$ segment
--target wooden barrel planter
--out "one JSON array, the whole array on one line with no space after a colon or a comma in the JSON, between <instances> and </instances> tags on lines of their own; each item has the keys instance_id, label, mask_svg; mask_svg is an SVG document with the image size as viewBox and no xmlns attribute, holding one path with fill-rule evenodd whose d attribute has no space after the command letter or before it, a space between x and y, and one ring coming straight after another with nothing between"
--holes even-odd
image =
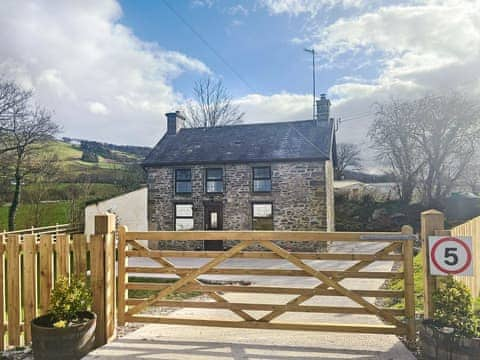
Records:
<instances>
[{"instance_id":1,"label":"wooden barrel planter","mask_svg":"<svg viewBox=\"0 0 480 360\"><path fill-rule=\"evenodd\" d=\"M91 312L83 312L80 317L88 320L82 323L63 328L54 328L50 326L52 322L49 315L40 316L31 322L32 340L32 347L35 360L60 360L69 359L73 360L80 359L93 349L95 341L96 315Z\"/></svg>"},{"instance_id":2,"label":"wooden barrel planter","mask_svg":"<svg viewBox=\"0 0 480 360\"><path fill-rule=\"evenodd\" d=\"M424 320L420 328L420 339L424 360L478 360L480 357L480 338L468 338L455 336L454 333L450 334L441 331L432 324L432 321Z\"/></svg>"}]
</instances>

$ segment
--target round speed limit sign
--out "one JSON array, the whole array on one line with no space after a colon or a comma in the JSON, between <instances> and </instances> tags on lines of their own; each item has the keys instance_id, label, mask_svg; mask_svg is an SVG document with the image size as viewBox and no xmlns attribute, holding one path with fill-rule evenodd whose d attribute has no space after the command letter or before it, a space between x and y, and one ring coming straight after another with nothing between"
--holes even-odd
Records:
<instances>
[{"instance_id":1,"label":"round speed limit sign","mask_svg":"<svg viewBox=\"0 0 480 360\"><path fill-rule=\"evenodd\" d=\"M430 271L431 275L460 275L469 276L473 275L472 239L471 237L452 237L430 236L429 239L429 247Z\"/></svg>"}]
</instances>

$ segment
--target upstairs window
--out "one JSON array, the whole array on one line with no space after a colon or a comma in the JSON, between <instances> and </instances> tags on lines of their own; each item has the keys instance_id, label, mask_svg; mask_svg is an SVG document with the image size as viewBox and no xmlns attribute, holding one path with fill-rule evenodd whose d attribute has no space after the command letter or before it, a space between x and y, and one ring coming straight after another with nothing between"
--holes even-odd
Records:
<instances>
[{"instance_id":1,"label":"upstairs window","mask_svg":"<svg viewBox=\"0 0 480 360\"><path fill-rule=\"evenodd\" d=\"M188 194L192 192L192 188L191 169L176 169L175 172L175 192L178 194Z\"/></svg>"},{"instance_id":2,"label":"upstairs window","mask_svg":"<svg viewBox=\"0 0 480 360\"><path fill-rule=\"evenodd\" d=\"M193 204L175 204L175 231L184 231L193 230L194 226L193 213Z\"/></svg>"},{"instance_id":3,"label":"upstairs window","mask_svg":"<svg viewBox=\"0 0 480 360\"><path fill-rule=\"evenodd\" d=\"M224 189L223 184L223 169L221 168L207 168L206 171L206 192L209 193L222 193Z\"/></svg>"},{"instance_id":4,"label":"upstairs window","mask_svg":"<svg viewBox=\"0 0 480 360\"><path fill-rule=\"evenodd\" d=\"M253 230L273 230L273 211L271 203L254 203L252 211L253 213Z\"/></svg>"},{"instance_id":5,"label":"upstairs window","mask_svg":"<svg viewBox=\"0 0 480 360\"><path fill-rule=\"evenodd\" d=\"M271 168L269 167L254 167L253 170L253 191L256 192L271 192Z\"/></svg>"}]
</instances>

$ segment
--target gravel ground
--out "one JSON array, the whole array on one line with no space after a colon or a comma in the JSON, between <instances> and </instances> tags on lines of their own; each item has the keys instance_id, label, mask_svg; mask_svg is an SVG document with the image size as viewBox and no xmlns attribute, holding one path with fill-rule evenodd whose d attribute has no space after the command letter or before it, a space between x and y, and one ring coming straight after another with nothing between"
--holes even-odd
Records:
<instances>
[{"instance_id":1,"label":"gravel ground","mask_svg":"<svg viewBox=\"0 0 480 360\"><path fill-rule=\"evenodd\" d=\"M180 308L174 308L170 307L166 308L162 307L152 306L141 312L146 315L165 316L170 314L179 309ZM140 323L128 323L124 326L117 326L116 330L117 332L117 338L121 338L139 329L146 324ZM206 295L201 295L189 299L189 301L205 301L211 298Z\"/></svg>"},{"instance_id":2,"label":"gravel ground","mask_svg":"<svg viewBox=\"0 0 480 360\"><path fill-rule=\"evenodd\" d=\"M0 360L33 360L33 356L31 347L27 346L29 347L25 347L17 348L11 350L0 352Z\"/></svg>"}]
</instances>

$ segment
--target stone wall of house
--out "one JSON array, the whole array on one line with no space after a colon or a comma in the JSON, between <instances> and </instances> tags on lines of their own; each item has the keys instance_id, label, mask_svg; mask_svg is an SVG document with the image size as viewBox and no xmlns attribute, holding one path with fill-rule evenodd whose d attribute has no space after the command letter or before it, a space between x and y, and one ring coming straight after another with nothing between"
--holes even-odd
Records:
<instances>
[{"instance_id":1,"label":"stone wall of house","mask_svg":"<svg viewBox=\"0 0 480 360\"><path fill-rule=\"evenodd\" d=\"M327 200L325 162L321 161L303 162L277 162L269 164L255 164L255 166L271 166L272 176L272 191L268 193L253 193L252 164L229 164L221 166L224 170L224 194L207 194L204 189L205 179L205 166L191 166L192 172L192 195L179 195L174 192L174 168L170 167L148 168L148 202L149 230L174 230L174 203L192 203L194 211L194 230L204 230L204 204L210 201L223 203L223 230L251 230L253 221L252 204L256 202L271 202L273 206L273 218L274 230L327 230ZM282 242L284 246L301 250L321 250L326 246L320 242ZM159 248L193 249L202 247L201 242L195 243L179 242L149 244L153 248ZM226 246L232 246L231 242ZM217 165L210 167L221 167Z\"/></svg>"}]
</instances>

